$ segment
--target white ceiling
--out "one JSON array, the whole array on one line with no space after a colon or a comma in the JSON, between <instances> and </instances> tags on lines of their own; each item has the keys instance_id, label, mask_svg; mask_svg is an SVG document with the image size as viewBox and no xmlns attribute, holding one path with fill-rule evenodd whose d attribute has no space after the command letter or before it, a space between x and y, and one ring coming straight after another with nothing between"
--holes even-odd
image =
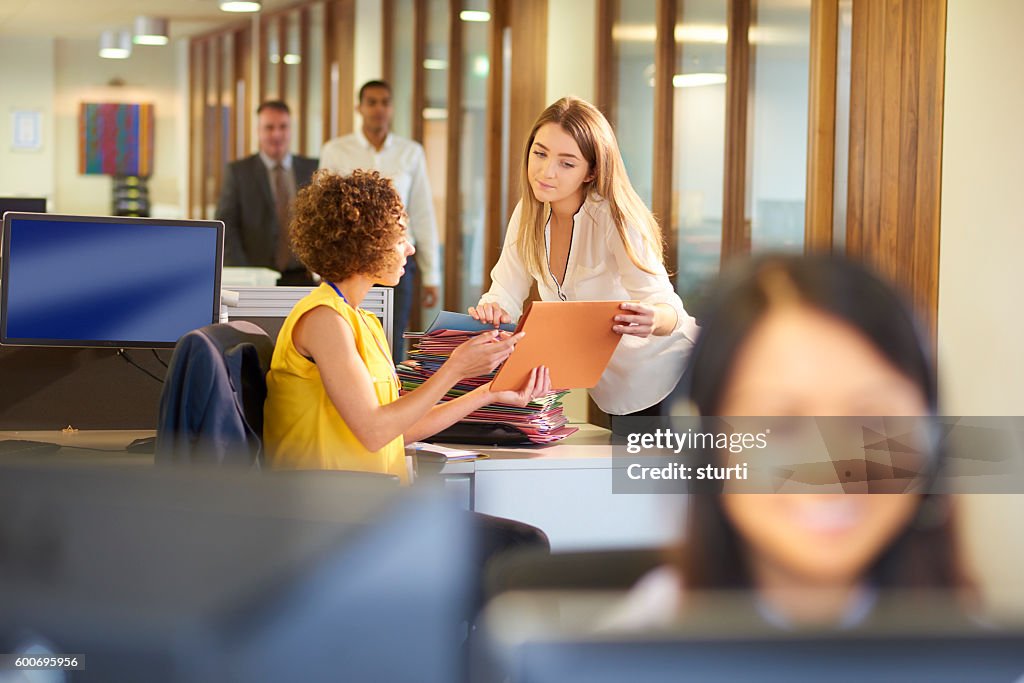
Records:
<instances>
[{"instance_id":1,"label":"white ceiling","mask_svg":"<svg viewBox=\"0 0 1024 683\"><path fill-rule=\"evenodd\" d=\"M153 15L170 18L170 33L172 39L212 30L224 25L244 21L248 15L220 12L217 0L0 0L0 36L9 35L72 38L97 38L104 29L129 29L136 15ZM263 0L264 12L293 5L297 0Z\"/></svg>"}]
</instances>

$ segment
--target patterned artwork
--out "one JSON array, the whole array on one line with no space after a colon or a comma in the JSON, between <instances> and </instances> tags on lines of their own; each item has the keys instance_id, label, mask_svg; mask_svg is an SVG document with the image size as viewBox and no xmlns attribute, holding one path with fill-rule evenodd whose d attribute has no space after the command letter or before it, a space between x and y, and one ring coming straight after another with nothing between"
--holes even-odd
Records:
<instances>
[{"instance_id":1,"label":"patterned artwork","mask_svg":"<svg viewBox=\"0 0 1024 683\"><path fill-rule=\"evenodd\" d=\"M154 117L152 104L82 103L80 107L79 152L79 172L85 174L98 174L148 177L152 172L153 149L154 145L153 129Z\"/></svg>"}]
</instances>

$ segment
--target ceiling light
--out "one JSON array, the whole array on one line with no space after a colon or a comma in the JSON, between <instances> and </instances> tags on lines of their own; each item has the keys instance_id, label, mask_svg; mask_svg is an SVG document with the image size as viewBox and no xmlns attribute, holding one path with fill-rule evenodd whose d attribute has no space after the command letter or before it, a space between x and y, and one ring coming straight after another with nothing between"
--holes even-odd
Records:
<instances>
[{"instance_id":1,"label":"ceiling light","mask_svg":"<svg viewBox=\"0 0 1024 683\"><path fill-rule=\"evenodd\" d=\"M283 57L283 62L287 65L296 65L301 63L301 56L297 54L290 53L286 53Z\"/></svg>"},{"instance_id":2,"label":"ceiling light","mask_svg":"<svg viewBox=\"0 0 1024 683\"><path fill-rule=\"evenodd\" d=\"M165 18L145 16L137 16L134 23L134 30L133 43L143 45L166 45L168 42L168 20Z\"/></svg>"},{"instance_id":3,"label":"ceiling light","mask_svg":"<svg viewBox=\"0 0 1024 683\"><path fill-rule=\"evenodd\" d=\"M673 75L673 86L677 88L706 86L711 85L719 85L727 82L727 76L723 73L715 73L706 72L702 73L680 74Z\"/></svg>"},{"instance_id":4,"label":"ceiling light","mask_svg":"<svg viewBox=\"0 0 1024 683\"><path fill-rule=\"evenodd\" d=\"M428 58L423 60L423 68L429 70L443 70L447 69L447 60Z\"/></svg>"},{"instance_id":5,"label":"ceiling light","mask_svg":"<svg viewBox=\"0 0 1024 683\"><path fill-rule=\"evenodd\" d=\"M461 20L467 22L489 22L491 17L490 13L486 11L466 10L462 10L459 15Z\"/></svg>"},{"instance_id":6,"label":"ceiling light","mask_svg":"<svg viewBox=\"0 0 1024 683\"><path fill-rule=\"evenodd\" d=\"M674 38L677 43L728 44L728 28L722 24L677 24L674 28ZM657 35L655 24L619 24L614 26L612 32L613 40L620 42L654 42Z\"/></svg>"},{"instance_id":7,"label":"ceiling light","mask_svg":"<svg viewBox=\"0 0 1024 683\"><path fill-rule=\"evenodd\" d=\"M262 9L260 0L220 0L219 6L222 11L239 13L248 12L258 12Z\"/></svg>"},{"instance_id":8,"label":"ceiling light","mask_svg":"<svg viewBox=\"0 0 1024 683\"><path fill-rule=\"evenodd\" d=\"M728 28L724 25L702 24L676 24L674 34L676 42L689 43L719 44L724 45L728 43Z\"/></svg>"},{"instance_id":9,"label":"ceiling light","mask_svg":"<svg viewBox=\"0 0 1024 683\"><path fill-rule=\"evenodd\" d=\"M131 33L127 31L120 31L108 30L101 33L100 40L99 56L103 58L114 59L125 59L129 57L131 52Z\"/></svg>"}]
</instances>

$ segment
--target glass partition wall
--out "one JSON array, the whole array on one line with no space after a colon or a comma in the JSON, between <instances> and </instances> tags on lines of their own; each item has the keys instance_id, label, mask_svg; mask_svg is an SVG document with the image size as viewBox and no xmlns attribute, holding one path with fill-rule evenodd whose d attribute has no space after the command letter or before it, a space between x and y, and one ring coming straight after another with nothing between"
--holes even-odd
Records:
<instances>
[{"instance_id":1,"label":"glass partition wall","mask_svg":"<svg viewBox=\"0 0 1024 683\"><path fill-rule=\"evenodd\" d=\"M249 25L236 25L225 30L193 39L189 49L190 101L190 153L188 214L194 218L212 218L220 191L225 164L247 153L251 126L247 112L251 105L249 68L250 30Z\"/></svg>"},{"instance_id":2,"label":"glass partition wall","mask_svg":"<svg viewBox=\"0 0 1024 683\"><path fill-rule=\"evenodd\" d=\"M345 55L340 46L351 45L353 0L322 0L298 5L276 12L264 12L252 19L209 34L193 37L190 42L190 151L189 216L195 218L213 218L225 164L254 152L257 145L253 131L258 103L272 98L286 101L292 113L292 153L317 157L324 142L346 121L351 125L351 106L348 97L340 104L341 74L351 83L352 59L346 59L343 70L338 63Z\"/></svg>"},{"instance_id":3,"label":"glass partition wall","mask_svg":"<svg viewBox=\"0 0 1024 683\"><path fill-rule=\"evenodd\" d=\"M599 97L617 132L627 170L635 188L661 222L668 250L666 259L681 297L691 306L729 256L765 250L802 250L804 246L804 202L807 166L810 0L600 0L598 12L609 18L599 25L598 41L605 43L611 66L598 74Z\"/></svg>"},{"instance_id":4,"label":"glass partition wall","mask_svg":"<svg viewBox=\"0 0 1024 683\"><path fill-rule=\"evenodd\" d=\"M502 212L510 208L505 183L509 173L495 166L509 143L508 128L520 118L532 117L543 95L544 79L533 77L527 87L507 88L510 36L515 29L533 41L518 49L517 61L532 57L546 38L535 29L548 11L544 0L381 0L381 77L392 83L395 108L394 133L418 140L424 147L439 234L442 275L439 303L431 309L414 308L412 328L419 327L440 309L463 310L476 302L486 286L488 268L496 259L506 216L493 217L492 205ZM190 76L192 126L189 212L194 217L212 217L220 190L224 164L256 150L254 108L265 99L284 99L292 110L293 152L317 157L325 140L351 131L354 124L354 60L355 0L317 0L262 14L225 30L192 38ZM510 104L526 92L536 100L518 116L509 114Z\"/></svg>"},{"instance_id":5,"label":"glass partition wall","mask_svg":"<svg viewBox=\"0 0 1024 683\"><path fill-rule=\"evenodd\" d=\"M822 96L810 92L811 53L824 40L812 30L812 8L835 4L838 35L831 38L833 52L842 47L836 72L822 76L839 84L833 105L835 155L823 158L842 182L849 88L850 3L846 0L758 0L596 0L595 73L596 101L614 124L631 181L663 225L670 273L683 300L692 304L721 263L738 254L811 248L806 236L819 227L804 216L811 212L809 123ZM440 242L443 273L438 307L414 312L413 328L431 320L437 309L464 310L479 298L499 251L517 169L508 168L523 133L546 102L545 79L548 34L561 35L566 26L547 26L549 0L381 0L381 77L392 83L395 106L394 131L424 145ZM285 98L293 112L293 151L317 157L324 140L353 130L355 0L315 0L273 12L192 40L190 55L191 118L190 213L196 217L212 217L224 164L255 149L253 109L264 98ZM843 212L835 209L835 233L842 233ZM827 203L840 202L844 188L838 188Z\"/></svg>"}]
</instances>

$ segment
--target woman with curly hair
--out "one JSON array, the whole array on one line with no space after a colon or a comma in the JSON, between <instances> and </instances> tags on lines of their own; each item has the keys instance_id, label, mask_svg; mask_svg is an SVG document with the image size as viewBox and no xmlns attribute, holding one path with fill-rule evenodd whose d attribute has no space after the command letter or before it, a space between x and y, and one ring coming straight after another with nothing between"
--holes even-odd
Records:
<instances>
[{"instance_id":1,"label":"woman with curly hair","mask_svg":"<svg viewBox=\"0 0 1024 683\"><path fill-rule=\"evenodd\" d=\"M403 273L406 259L416 251L406 239L403 206L392 184L376 172L358 171L344 177L320 170L296 198L290 230L293 250L304 265L324 279L320 286L296 304L281 328L267 379L264 437L268 463L274 468L351 470L393 474L408 483L403 444L428 437L492 401L521 406L551 390L548 370L536 367L520 391L493 392L488 384L454 400L438 403L459 379L489 373L510 354L522 334L485 332L457 347L447 362L422 386L402 397L384 330L376 317L358 307L373 284L395 285Z\"/></svg>"}]
</instances>

